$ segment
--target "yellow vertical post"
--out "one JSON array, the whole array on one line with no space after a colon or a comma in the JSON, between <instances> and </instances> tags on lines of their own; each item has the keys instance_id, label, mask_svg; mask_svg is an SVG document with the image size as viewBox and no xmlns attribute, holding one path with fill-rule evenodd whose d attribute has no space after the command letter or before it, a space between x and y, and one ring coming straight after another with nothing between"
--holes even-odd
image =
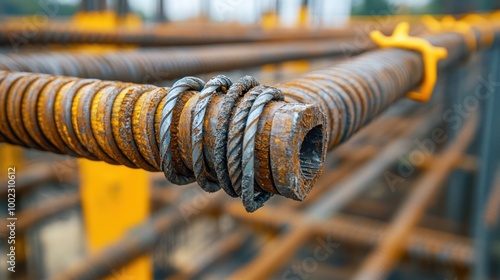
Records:
<instances>
[{"instance_id":1,"label":"yellow vertical post","mask_svg":"<svg viewBox=\"0 0 500 280\"><path fill-rule=\"evenodd\" d=\"M309 62L306 60L298 60L292 61L284 62L280 64L267 64L262 66L261 71L265 73L274 72L278 71L281 67L286 70L290 70L292 72L301 73L305 72L309 70L310 66ZM279 21L278 17L276 13L267 13L262 16L260 22L263 29L268 30L277 29ZM302 6L299 12L298 21L297 25L305 28L308 24L308 10L307 6Z\"/></svg>"},{"instance_id":2,"label":"yellow vertical post","mask_svg":"<svg viewBox=\"0 0 500 280\"><path fill-rule=\"evenodd\" d=\"M298 25L301 26L305 27L308 26L309 22L308 14L308 10L307 6L303 5L300 10L299 14Z\"/></svg>"},{"instance_id":3,"label":"yellow vertical post","mask_svg":"<svg viewBox=\"0 0 500 280\"><path fill-rule=\"evenodd\" d=\"M23 149L20 147L4 143L0 143L0 170L5 173L7 172L7 168L10 167L14 166L19 169L21 169L23 164ZM17 173L20 170L16 170Z\"/></svg>"},{"instance_id":4,"label":"yellow vertical post","mask_svg":"<svg viewBox=\"0 0 500 280\"><path fill-rule=\"evenodd\" d=\"M133 14L128 14L122 20L112 11L100 11L98 12L79 12L74 15L71 24L81 29L88 31L107 31L111 32L119 28L123 28L129 30L139 30L142 26L142 20L140 16ZM134 47L130 45L124 46L123 45L119 47L114 45L92 44L83 44L81 45L73 46L72 49L81 50L88 52L99 53L107 51L112 51L118 49L133 49Z\"/></svg>"},{"instance_id":5,"label":"yellow vertical post","mask_svg":"<svg viewBox=\"0 0 500 280\"><path fill-rule=\"evenodd\" d=\"M121 237L130 229L148 218L150 207L149 177L146 171L119 166L110 165L102 162L97 162L84 159L79 159L80 190L81 194L85 228L90 252L98 252ZM147 255L119 270L113 272L117 275L127 275L134 279L148 280L152 278L151 259Z\"/></svg>"}]
</instances>

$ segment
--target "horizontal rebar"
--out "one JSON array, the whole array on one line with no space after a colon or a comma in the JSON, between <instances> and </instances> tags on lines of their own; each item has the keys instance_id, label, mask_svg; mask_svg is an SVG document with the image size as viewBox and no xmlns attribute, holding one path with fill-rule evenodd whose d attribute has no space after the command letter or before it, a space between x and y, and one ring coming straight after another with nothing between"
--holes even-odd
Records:
<instances>
[{"instance_id":1,"label":"horizontal rebar","mask_svg":"<svg viewBox=\"0 0 500 280\"><path fill-rule=\"evenodd\" d=\"M414 139L419 138L426 134L442 121L437 117L440 111L434 110L434 112L427 112L413 125L410 133L405 133L404 136L387 145L380 151L378 156L369 161L357 168L356 174L345 179L340 182L332 182L331 185L335 184L335 187L331 188L304 211L303 223L290 224L290 227L286 228L281 235L266 246L266 250L262 250L254 259L245 266L234 272L231 279L257 279L269 277L283 266L293 254L303 243L295 243L289 246L287 253L266 254L269 251L274 252L283 243L293 240L298 236L302 236L304 228L310 228L315 224L323 222L332 219L332 216L338 215L339 210L353 198L368 186L373 185L374 180L380 177L381 173L395 163L399 157L412 148ZM275 215L269 219L279 219L279 215ZM349 189L353 189L352 193ZM340 202L340 205L335 204Z\"/></svg>"},{"instance_id":2,"label":"horizontal rebar","mask_svg":"<svg viewBox=\"0 0 500 280\"><path fill-rule=\"evenodd\" d=\"M98 275L99 277L107 275L111 272L110 267L117 268L133 260L138 256L137 248L134 244L138 242L150 250L163 232L175 227L172 223L167 227L157 228L153 222L148 221L137 228L143 228L152 226L154 231L154 239L147 235L140 237L131 235L110 246L106 251L97 256L90 257L81 263L67 271L64 276L70 275L77 279L92 279L85 277ZM167 201L176 201L170 208L175 211L169 212L164 211L153 214L154 219L170 220L178 216L183 216L182 209L192 209L196 211L189 211L188 218L191 221L202 215L210 215L213 208L219 208L224 201L220 195L213 194L209 197L188 195L182 197L190 197L190 202L181 202L181 208L176 203L181 200L178 196L172 197L173 190L166 189L161 191L167 195ZM265 208L253 215L245 214L241 207L236 207L235 202L215 211L219 213L226 213L238 219L264 224L274 228L281 228L286 223L301 226L302 221L296 218L293 211L276 209L275 207ZM418 257L423 256L437 258L445 264L450 263L461 265L466 265L470 255L470 246L464 244L453 246L449 243L460 239L451 235L449 240L442 235L438 236L436 240L441 241L444 237L442 247L451 250L452 254L442 256L433 248L426 250L426 246L421 250L421 244L433 244L434 235L425 235L430 238L415 239L415 245L410 246L411 250L410 255ZM376 241L383 228L374 227L373 223L363 224L353 220L352 226L359 224L359 231L352 235L348 236L346 240L356 242L357 238L365 239L361 244L373 245ZM330 222L340 221L352 225L348 221L342 220L343 215L338 219L334 218L325 222L317 222L318 227L310 225L310 218L304 218L307 224L305 228L312 230L313 234L324 234L325 229L331 229L337 236L345 236L343 229L347 225L330 227ZM433 115L427 113L429 106L419 106L427 111L415 110L414 106L410 107L416 119L436 119ZM203 197L205 201L210 200L209 206L202 211L197 206L197 202L202 201ZM407 125L407 129L414 131L421 122L417 121ZM113 251L115 259L108 259L103 255L109 255L108 251ZM156 192L153 196L160 201L163 196ZM412 138L411 133L403 132L403 137ZM360 151L354 147L350 147L351 152ZM361 232L367 232L367 228L374 229L365 235ZM277 258L284 259L293 254L289 254ZM269 262L274 268L279 269L274 262ZM358 166L352 166L353 174ZM100 263L103 258L106 262ZM96 271L101 274L92 274ZM337 153L338 149L332 152ZM88 271L93 271L90 275ZM393 137L402 137L396 135ZM280 246L284 245L278 242ZM301 242L296 244L300 246ZM376 158L371 160L376 161Z\"/></svg>"},{"instance_id":3,"label":"horizontal rebar","mask_svg":"<svg viewBox=\"0 0 500 280\"><path fill-rule=\"evenodd\" d=\"M223 189L228 195L241 197L247 211L255 211L274 193L298 200L303 200L321 173L327 148L332 148L348 138L421 81L423 73L423 63L419 53L398 49L383 49L364 54L330 68L309 73L298 79L280 84L275 88L260 85L255 79L247 76L233 83L227 77L217 76L206 83L196 78L189 77L177 81L171 89L152 86L16 72L1 71L0 98L0 140L29 147L153 171L163 171L168 179L175 184L185 184L195 181L205 190L211 192ZM467 50L464 39L459 33L445 33L428 38L435 45L445 47L450 55L440 63L441 69L465 57Z\"/></svg>"},{"instance_id":4,"label":"horizontal rebar","mask_svg":"<svg viewBox=\"0 0 500 280\"><path fill-rule=\"evenodd\" d=\"M311 223L306 222L307 217L299 212L288 211L272 206L263 210L258 213L250 215L242 211L241 207L233 203L230 203L225 206L225 212L236 219L247 223L259 225L265 225L276 229L285 227L283 226L289 223L299 225L303 223L308 224L312 232L320 236L330 236L332 240L362 245L375 246L384 236L384 231L391 225L372 219L342 214L340 214L329 220ZM438 263L465 266L469 266L473 261L474 251L471 240L468 238L424 228L415 228L408 237L408 243L405 244L404 249L409 256L418 259L424 258L433 260Z\"/></svg>"},{"instance_id":5,"label":"horizontal rebar","mask_svg":"<svg viewBox=\"0 0 500 280\"><path fill-rule=\"evenodd\" d=\"M82 78L93 78L140 83L156 83L161 81L174 79L189 75L199 74L217 71L224 71L300 59L310 59L324 57L333 57L342 58L355 55L375 47L375 45L369 42L358 47L353 40L328 39L328 40L230 44L190 47L155 48L134 50L117 50L98 53L92 53L81 51L22 52L18 53L10 52L0 53L0 70L44 73L48 74L70 76Z\"/></svg>"},{"instance_id":6,"label":"horizontal rebar","mask_svg":"<svg viewBox=\"0 0 500 280\"><path fill-rule=\"evenodd\" d=\"M371 25L351 24L350 28L313 30L308 28L278 28L270 30L257 27L249 27L232 25L182 24L173 24L152 28L141 28L133 29L119 28L112 30L88 30L68 24L56 24L35 28L33 23L28 27L23 24L15 23L9 24L0 25L0 45L10 46L16 48L30 45L51 44L63 45L78 44L107 44L153 46L169 46L251 42L278 41L289 41L336 38L346 38L355 36L365 35L376 27ZM386 31L392 30L395 24L387 23L381 28ZM352 32L351 28L356 28L357 32Z\"/></svg>"}]
</instances>

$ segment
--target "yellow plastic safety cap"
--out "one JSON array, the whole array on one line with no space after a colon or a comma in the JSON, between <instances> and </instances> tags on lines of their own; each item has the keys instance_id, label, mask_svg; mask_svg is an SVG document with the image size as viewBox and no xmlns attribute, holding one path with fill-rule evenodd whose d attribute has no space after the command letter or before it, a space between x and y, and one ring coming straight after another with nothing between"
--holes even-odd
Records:
<instances>
[{"instance_id":1,"label":"yellow plastic safety cap","mask_svg":"<svg viewBox=\"0 0 500 280\"><path fill-rule=\"evenodd\" d=\"M437 78L438 66L438 61L447 57L447 49L440 47L435 47L426 40L422 38L409 36L409 24L406 22L401 22L395 29L392 36L385 36L379 31L372 31L370 35L372 40L380 47L393 47L406 49L420 52L423 58L424 64L424 75L422 83L419 87L419 91L412 91L408 92L406 97L421 102L426 102L431 98Z\"/></svg>"}]
</instances>

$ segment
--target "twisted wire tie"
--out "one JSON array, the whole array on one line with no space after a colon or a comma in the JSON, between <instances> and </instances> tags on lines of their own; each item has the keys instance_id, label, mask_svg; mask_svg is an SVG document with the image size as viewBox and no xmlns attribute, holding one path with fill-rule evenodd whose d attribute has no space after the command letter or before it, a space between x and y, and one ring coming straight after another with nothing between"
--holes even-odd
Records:
<instances>
[{"instance_id":1,"label":"twisted wire tie","mask_svg":"<svg viewBox=\"0 0 500 280\"><path fill-rule=\"evenodd\" d=\"M221 188L218 183L209 181L206 175L208 172L205 164L202 139L203 133L203 126L206 110L209 102L213 95L220 92L225 94L232 83L229 78L223 75L218 75L208 81L205 85L198 98L192 120L192 148L193 170L198 183L202 189L208 192L213 192L217 191Z\"/></svg>"},{"instance_id":2,"label":"twisted wire tie","mask_svg":"<svg viewBox=\"0 0 500 280\"><path fill-rule=\"evenodd\" d=\"M266 104L272 101L284 101L284 94L278 89L266 86L261 86L253 77L247 76L243 77L233 84L229 78L223 75L219 75L206 82L194 77L188 77L178 80L167 94L160 125L160 166L168 180L176 184L186 184L196 180L202 189L208 192L214 192L222 188L229 195L233 197L240 196L247 212L252 212L261 207L273 194L263 190L256 184L254 176L254 154L255 138L259 120ZM173 112L178 100L186 91L200 91L192 119L191 137L193 170L191 175L177 174L172 159L172 123L176 124L177 120L173 120ZM206 110L211 99L217 93L224 94L222 107L217 116L214 162L217 182L211 181L206 177L208 172L203 154L203 126Z\"/></svg>"},{"instance_id":3,"label":"twisted wire tie","mask_svg":"<svg viewBox=\"0 0 500 280\"><path fill-rule=\"evenodd\" d=\"M166 98L166 102L162 112L162 117L160 125L160 166L167 179L174 184L183 185L194 182L193 176L187 176L176 173L172 162L171 135L171 128L173 113L173 111L180 97L187 91L193 90L194 91L201 91L205 84L201 79L194 77L186 77L177 81L172 87Z\"/></svg>"}]
</instances>

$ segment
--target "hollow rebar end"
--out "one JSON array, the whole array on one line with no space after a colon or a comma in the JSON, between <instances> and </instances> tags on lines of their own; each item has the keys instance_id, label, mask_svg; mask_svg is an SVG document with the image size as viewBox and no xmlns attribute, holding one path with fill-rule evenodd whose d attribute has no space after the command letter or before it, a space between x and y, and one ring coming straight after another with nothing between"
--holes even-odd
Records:
<instances>
[{"instance_id":1,"label":"hollow rebar end","mask_svg":"<svg viewBox=\"0 0 500 280\"><path fill-rule=\"evenodd\" d=\"M278 109L274 116L270 139L270 163L272 171L273 181L278 193L286 197L301 201L303 201L322 172L327 149L328 137L328 132L326 128L326 117L318 105L289 103Z\"/></svg>"}]
</instances>

